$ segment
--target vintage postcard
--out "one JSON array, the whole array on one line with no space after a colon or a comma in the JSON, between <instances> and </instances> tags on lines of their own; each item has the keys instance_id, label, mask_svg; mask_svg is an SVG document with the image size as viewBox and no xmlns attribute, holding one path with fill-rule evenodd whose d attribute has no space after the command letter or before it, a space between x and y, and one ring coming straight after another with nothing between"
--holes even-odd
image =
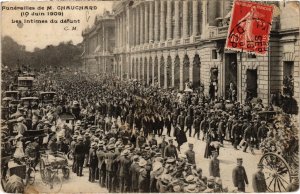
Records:
<instances>
[{"instance_id":1,"label":"vintage postcard","mask_svg":"<svg viewBox=\"0 0 300 194\"><path fill-rule=\"evenodd\" d=\"M300 2L289 0L267 1L259 0L131 0L109 1L5 1L1 2L0 20L1 48L1 192L10 193L221 193L295 192L299 190L300 52Z\"/></svg>"}]
</instances>

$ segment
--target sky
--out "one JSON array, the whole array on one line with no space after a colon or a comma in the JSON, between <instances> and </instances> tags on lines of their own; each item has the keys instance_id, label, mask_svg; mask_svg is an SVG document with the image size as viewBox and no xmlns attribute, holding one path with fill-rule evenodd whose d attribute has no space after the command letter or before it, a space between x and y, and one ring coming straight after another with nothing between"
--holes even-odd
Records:
<instances>
[{"instance_id":1,"label":"sky","mask_svg":"<svg viewBox=\"0 0 300 194\"><path fill-rule=\"evenodd\" d=\"M95 20L95 16L103 13L104 10L112 11L112 1L89 1L77 2L79 1L57 2L49 1L47 2L2 2L1 17L1 35L2 37L7 35L13 38L17 42L22 45L25 45L27 51L33 51L35 47L42 49L49 45L57 45L63 41L68 41L72 40L74 44L82 42L82 30L88 26L92 26ZM57 6L96 6L97 9L88 11L84 10L73 10L63 11L63 16L48 16L48 14L57 14L57 12L61 12ZM33 19L40 20L47 20L49 23L24 23L24 19L29 20ZM73 24L69 23L60 23L62 19L80 20L80 23ZM7 8L14 8L16 7L25 7L27 10L23 11L19 10L7 10ZM58 23L50 23L51 19L57 20ZM46 10L48 6L52 6L52 11ZM28 8L33 6L36 10L28 10ZM24 25L12 22L18 22L19 19ZM39 7L44 7L45 10L38 10ZM39 13L42 13L46 15L40 15ZM76 31L71 29L75 27ZM29 16L25 16L28 12ZM33 13L38 15L30 15Z\"/></svg>"}]
</instances>

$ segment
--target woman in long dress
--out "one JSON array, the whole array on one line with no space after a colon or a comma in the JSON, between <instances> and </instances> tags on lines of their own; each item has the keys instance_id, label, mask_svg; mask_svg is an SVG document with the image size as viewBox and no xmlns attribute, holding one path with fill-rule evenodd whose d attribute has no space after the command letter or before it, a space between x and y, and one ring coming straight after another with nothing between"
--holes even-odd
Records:
<instances>
[{"instance_id":1,"label":"woman in long dress","mask_svg":"<svg viewBox=\"0 0 300 194\"><path fill-rule=\"evenodd\" d=\"M14 158L19 159L23 158L25 155L23 147L23 144L22 139L23 135L19 134L15 137L16 141L16 148L15 152L13 156Z\"/></svg>"}]
</instances>

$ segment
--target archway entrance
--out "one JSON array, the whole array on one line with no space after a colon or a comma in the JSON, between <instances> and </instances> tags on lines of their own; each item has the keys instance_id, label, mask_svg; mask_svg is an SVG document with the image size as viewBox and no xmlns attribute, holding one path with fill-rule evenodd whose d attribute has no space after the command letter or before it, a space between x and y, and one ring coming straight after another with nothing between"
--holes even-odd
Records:
<instances>
[{"instance_id":1,"label":"archway entrance","mask_svg":"<svg viewBox=\"0 0 300 194\"><path fill-rule=\"evenodd\" d=\"M153 64L152 57L150 57L149 60L149 85L153 84L152 83L153 75Z\"/></svg>"},{"instance_id":2,"label":"archway entrance","mask_svg":"<svg viewBox=\"0 0 300 194\"><path fill-rule=\"evenodd\" d=\"M171 84L172 78L172 61L171 56L168 56L167 61L166 68L167 74L166 72L167 76L166 74L167 84L166 86L167 88L171 86L172 82Z\"/></svg>"},{"instance_id":3,"label":"archway entrance","mask_svg":"<svg viewBox=\"0 0 300 194\"><path fill-rule=\"evenodd\" d=\"M179 88L180 86L180 59L178 55L175 57L174 64L174 88Z\"/></svg>"},{"instance_id":4,"label":"archway entrance","mask_svg":"<svg viewBox=\"0 0 300 194\"><path fill-rule=\"evenodd\" d=\"M192 83L193 89L194 89L199 87L200 85L200 58L198 54L196 54L193 61L193 77L192 81L193 79L193 85Z\"/></svg>"},{"instance_id":5,"label":"archway entrance","mask_svg":"<svg viewBox=\"0 0 300 194\"><path fill-rule=\"evenodd\" d=\"M189 72L190 64L189 60L188 55L186 55L184 56L183 65L183 84L182 82L183 86L183 91L185 88L185 83L189 82Z\"/></svg>"},{"instance_id":6,"label":"archway entrance","mask_svg":"<svg viewBox=\"0 0 300 194\"><path fill-rule=\"evenodd\" d=\"M247 69L246 74L247 77L246 82L246 95L247 93L246 98L249 100L253 100L251 99L257 97L257 69Z\"/></svg>"},{"instance_id":7,"label":"archway entrance","mask_svg":"<svg viewBox=\"0 0 300 194\"><path fill-rule=\"evenodd\" d=\"M238 94L237 79L237 54L235 53L226 53L225 56L225 98L228 99L231 94L230 93L230 83L232 83L232 85L233 89L237 92L235 93Z\"/></svg>"},{"instance_id":8,"label":"archway entrance","mask_svg":"<svg viewBox=\"0 0 300 194\"><path fill-rule=\"evenodd\" d=\"M158 59L156 55L154 62L154 84L156 84L158 80Z\"/></svg>"},{"instance_id":9,"label":"archway entrance","mask_svg":"<svg viewBox=\"0 0 300 194\"><path fill-rule=\"evenodd\" d=\"M164 58L165 57L161 56L160 63L160 87L163 88L164 86L164 78L165 76L164 77L165 71L164 73L165 69L165 65Z\"/></svg>"}]
</instances>

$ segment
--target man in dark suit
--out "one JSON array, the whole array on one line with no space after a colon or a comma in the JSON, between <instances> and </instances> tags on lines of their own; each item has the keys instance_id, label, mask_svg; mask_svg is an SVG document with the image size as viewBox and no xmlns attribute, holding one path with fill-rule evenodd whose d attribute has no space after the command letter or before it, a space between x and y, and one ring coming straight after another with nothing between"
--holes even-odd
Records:
<instances>
[{"instance_id":1,"label":"man in dark suit","mask_svg":"<svg viewBox=\"0 0 300 194\"><path fill-rule=\"evenodd\" d=\"M104 145L102 141L98 143L98 149L96 153L97 153L98 162L99 176L99 184L103 187L104 187L105 181L106 166L105 165L105 153L103 148L103 144Z\"/></svg>"},{"instance_id":2,"label":"man in dark suit","mask_svg":"<svg viewBox=\"0 0 300 194\"><path fill-rule=\"evenodd\" d=\"M237 186L238 191L241 192L245 192L245 185L246 183L248 187L248 180L247 175L245 169L242 165L243 161L242 158L237 158L237 166L233 169L232 176L233 183L236 188Z\"/></svg>"},{"instance_id":3,"label":"man in dark suit","mask_svg":"<svg viewBox=\"0 0 300 194\"><path fill-rule=\"evenodd\" d=\"M130 183L129 173L131 162L128 156L129 154L129 150L124 150L120 159L120 175L119 173L120 179L120 192L124 193L129 192L129 187L130 187L129 183Z\"/></svg>"},{"instance_id":4,"label":"man in dark suit","mask_svg":"<svg viewBox=\"0 0 300 194\"><path fill-rule=\"evenodd\" d=\"M189 137L191 137L192 131L192 127L193 121L191 116L189 112L188 114L185 118L185 123L186 129L185 134L188 130L189 132Z\"/></svg>"},{"instance_id":5,"label":"man in dark suit","mask_svg":"<svg viewBox=\"0 0 300 194\"><path fill-rule=\"evenodd\" d=\"M75 154L76 166L76 170L77 176L83 176L82 172L83 168L84 161L85 157L86 149L84 144L83 143L83 138L84 137L80 136L78 138L78 143L75 147Z\"/></svg>"}]
</instances>

